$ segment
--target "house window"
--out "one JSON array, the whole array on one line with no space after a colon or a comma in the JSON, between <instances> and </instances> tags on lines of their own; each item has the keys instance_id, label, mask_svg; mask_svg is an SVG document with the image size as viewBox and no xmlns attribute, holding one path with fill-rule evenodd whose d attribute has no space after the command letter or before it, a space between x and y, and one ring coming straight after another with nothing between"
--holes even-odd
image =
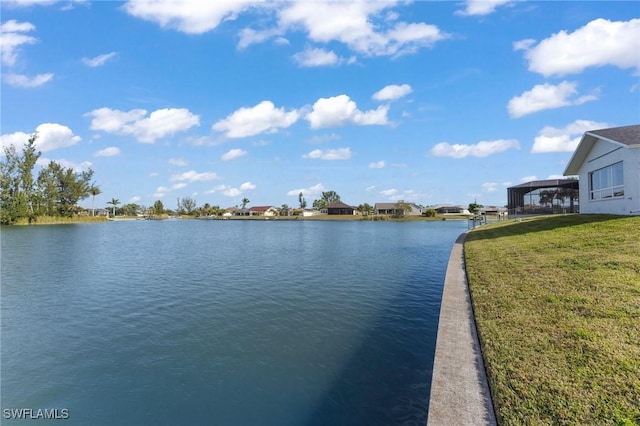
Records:
<instances>
[{"instance_id":1,"label":"house window","mask_svg":"<svg viewBox=\"0 0 640 426\"><path fill-rule=\"evenodd\" d=\"M624 193L623 164L622 161L609 166L596 170L589 174L590 200L598 200L623 197Z\"/></svg>"}]
</instances>

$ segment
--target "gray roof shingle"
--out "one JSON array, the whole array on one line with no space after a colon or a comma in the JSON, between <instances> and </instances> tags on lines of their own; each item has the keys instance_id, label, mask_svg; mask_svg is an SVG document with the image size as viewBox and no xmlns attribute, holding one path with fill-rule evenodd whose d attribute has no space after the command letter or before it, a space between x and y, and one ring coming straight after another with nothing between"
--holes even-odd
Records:
<instances>
[{"instance_id":1,"label":"gray roof shingle","mask_svg":"<svg viewBox=\"0 0 640 426\"><path fill-rule=\"evenodd\" d=\"M630 146L640 145L640 125L632 125L628 126L618 127L590 131L588 132L597 136Z\"/></svg>"}]
</instances>

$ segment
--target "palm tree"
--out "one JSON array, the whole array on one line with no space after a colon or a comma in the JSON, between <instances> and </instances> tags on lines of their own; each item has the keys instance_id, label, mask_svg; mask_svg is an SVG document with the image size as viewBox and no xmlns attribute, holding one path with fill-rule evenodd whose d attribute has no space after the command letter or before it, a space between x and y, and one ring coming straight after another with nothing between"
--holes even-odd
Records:
<instances>
[{"instance_id":1,"label":"palm tree","mask_svg":"<svg viewBox=\"0 0 640 426\"><path fill-rule=\"evenodd\" d=\"M89 193L91 194L92 198L92 216L95 216L95 206L94 208L95 200L95 196L96 196L102 193L101 192L100 188L92 184L89 189Z\"/></svg>"},{"instance_id":2,"label":"palm tree","mask_svg":"<svg viewBox=\"0 0 640 426\"><path fill-rule=\"evenodd\" d=\"M106 203L113 206L113 216L117 215L116 214L115 212L116 206L120 204L119 200L114 198L112 198L112 200Z\"/></svg>"},{"instance_id":3,"label":"palm tree","mask_svg":"<svg viewBox=\"0 0 640 426\"><path fill-rule=\"evenodd\" d=\"M244 210L246 206L250 201L249 199L245 197L241 201L242 205L242 209Z\"/></svg>"}]
</instances>

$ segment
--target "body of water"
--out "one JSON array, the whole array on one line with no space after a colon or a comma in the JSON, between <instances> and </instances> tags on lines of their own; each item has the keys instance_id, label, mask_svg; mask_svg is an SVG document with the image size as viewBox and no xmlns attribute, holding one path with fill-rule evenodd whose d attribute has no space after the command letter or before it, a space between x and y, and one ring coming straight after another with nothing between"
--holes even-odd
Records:
<instances>
[{"instance_id":1,"label":"body of water","mask_svg":"<svg viewBox=\"0 0 640 426\"><path fill-rule=\"evenodd\" d=\"M426 424L439 307L447 261L455 238L468 227L465 221L427 222L301 221L222 221L168 220L1 228L1 386L2 424L24 424L6 410L32 409L22 413L27 416L50 415L36 410L54 410L64 425L373 425Z\"/></svg>"}]
</instances>

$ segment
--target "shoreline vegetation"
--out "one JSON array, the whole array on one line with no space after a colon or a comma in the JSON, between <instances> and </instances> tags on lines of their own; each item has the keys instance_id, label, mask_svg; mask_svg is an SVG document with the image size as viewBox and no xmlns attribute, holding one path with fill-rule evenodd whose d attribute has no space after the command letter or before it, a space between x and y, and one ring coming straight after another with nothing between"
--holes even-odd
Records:
<instances>
[{"instance_id":1,"label":"shoreline vegetation","mask_svg":"<svg viewBox=\"0 0 640 426\"><path fill-rule=\"evenodd\" d=\"M118 216L114 217L79 215L70 217L52 216L39 216L35 218L30 222L27 218L23 218L15 222L10 226L41 225L85 223L102 223L112 221L174 220L222 220L241 221L245 220L256 221L384 221L405 222L428 221L468 220L468 215L452 215L431 217L419 216L394 217L390 215L373 215L369 216L353 215L321 215L302 217L304 216L242 216L220 217L203 217L185 216L173 217L166 214L143 217L135 216Z\"/></svg>"},{"instance_id":2,"label":"shoreline vegetation","mask_svg":"<svg viewBox=\"0 0 640 426\"><path fill-rule=\"evenodd\" d=\"M532 218L487 225L469 232L464 248L471 297L494 406L500 424L589 424L640 425L640 266L638 232L640 228L640 217L583 214Z\"/></svg>"},{"instance_id":3,"label":"shoreline vegetation","mask_svg":"<svg viewBox=\"0 0 640 426\"><path fill-rule=\"evenodd\" d=\"M83 216L62 217L64 216L38 216L33 218L30 223L28 218L23 218L19 219L14 223L10 225L1 225L4 226L14 226L37 225L71 224L88 223L101 223L109 221L106 216L87 216L81 215Z\"/></svg>"}]
</instances>

